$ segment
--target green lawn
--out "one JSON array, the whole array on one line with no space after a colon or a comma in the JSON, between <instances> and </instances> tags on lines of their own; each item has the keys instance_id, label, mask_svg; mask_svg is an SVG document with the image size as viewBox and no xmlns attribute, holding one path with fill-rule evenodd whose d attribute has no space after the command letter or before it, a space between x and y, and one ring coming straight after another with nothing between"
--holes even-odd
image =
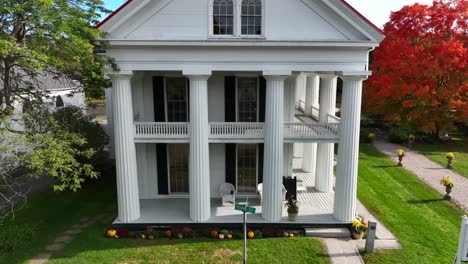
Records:
<instances>
[{"instance_id":1,"label":"green lawn","mask_svg":"<svg viewBox=\"0 0 468 264\"><path fill-rule=\"evenodd\" d=\"M51 264L74 263L85 263L89 264L98 263L242 263L243 240L216 240L205 238L182 240L170 240L166 238L158 238L152 241L137 239L106 239L101 235L107 226L99 225L94 225L75 238L78 238L62 251L52 257ZM330 263L324 247L319 241L311 238L271 238L269 239L254 239L248 241L248 263Z\"/></svg>"},{"instance_id":2,"label":"green lawn","mask_svg":"<svg viewBox=\"0 0 468 264\"><path fill-rule=\"evenodd\" d=\"M113 184L107 184L108 180L106 181L102 180L98 183L85 186L85 190L75 193L69 192L59 193L55 193L51 190L32 197L27 203L27 207L16 213L14 221L6 221L0 229L0 241L6 237L10 242L15 241L18 246L15 250L1 248L5 242L0 243L0 263L10 264L17 263L22 263L42 252L48 244L55 240L57 235L68 229L73 225L79 223L79 219L84 216L91 216L102 213L111 213L115 211L116 203L115 188ZM11 234L13 230L15 233Z\"/></svg>"},{"instance_id":3,"label":"green lawn","mask_svg":"<svg viewBox=\"0 0 468 264\"><path fill-rule=\"evenodd\" d=\"M456 152L456 157L453 162L453 170L464 176L468 178L468 137L458 136L452 138L452 141L439 143L435 144L415 144L413 148L427 157L433 161L443 166L447 166L447 161L446 154L449 152Z\"/></svg>"},{"instance_id":4,"label":"green lawn","mask_svg":"<svg viewBox=\"0 0 468 264\"><path fill-rule=\"evenodd\" d=\"M404 264L441 263L451 263L456 253L459 233L461 222L461 217L464 213L442 198L440 194L428 186L411 173L402 168L396 167L392 160L369 145L361 145L361 150L359 168L358 196L361 202L384 224L396 235L404 250L388 251L379 251L372 255L363 255L368 263L400 263Z\"/></svg>"},{"instance_id":5,"label":"green lawn","mask_svg":"<svg viewBox=\"0 0 468 264\"><path fill-rule=\"evenodd\" d=\"M97 223L88 227L80 234L74 236L75 240L69 244L61 251L56 253L48 263L221 263L241 263L243 244L242 240L213 240L205 238L200 238L189 240L169 240L161 237L154 241L131 239L109 239L102 237L106 229L110 227L111 220L107 223ZM84 191L73 193L55 193L49 191L31 198L28 202L28 207L18 212L14 221L6 223L0 231L0 242L8 232L20 246L13 250L2 250L2 243L0 243L0 262L7 264L22 263L44 251L46 246L52 243L57 236L79 222L82 217L100 215L104 213L115 215L116 205L115 185L111 178L85 187ZM249 263L330 263L324 247L320 241L310 238L273 238L271 239L257 239L249 240Z\"/></svg>"}]
</instances>

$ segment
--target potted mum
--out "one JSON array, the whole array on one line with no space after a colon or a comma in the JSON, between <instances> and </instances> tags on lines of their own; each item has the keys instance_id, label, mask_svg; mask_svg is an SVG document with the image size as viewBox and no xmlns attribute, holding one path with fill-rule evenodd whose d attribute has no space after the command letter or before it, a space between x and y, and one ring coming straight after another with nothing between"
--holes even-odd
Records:
<instances>
[{"instance_id":1,"label":"potted mum","mask_svg":"<svg viewBox=\"0 0 468 264\"><path fill-rule=\"evenodd\" d=\"M352 222L351 231L353 239L357 240L362 239L365 233L367 232L368 228L367 222L366 222L363 217L362 220L358 219L354 219Z\"/></svg>"},{"instance_id":2,"label":"potted mum","mask_svg":"<svg viewBox=\"0 0 468 264\"><path fill-rule=\"evenodd\" d=\"M374 133L369 133L368 136L369 141L372 143L374 140L376 136L376 134Z\"/></svg>"},{"instance_id":3,"label":"potted mum","mask_svg":"<svg viewBox=\"0 0 468 264\"><path fill-rule=\"evenodd\" d=\"M408 137L408 143L410 147L412 146L416 138L413 134L410 134Z\"/></svg>"},{"instance_id":4,"label":"potted mum","mask_svg":"<svg viewBox=\"0 0 468 264\"><path fill-rule=\"evenodd\" d=\"M298 205L298 201L296 199L295 200L293 195L291 195L288 199L286 203L285 202L285 207L287 207L288 216L288 220L292 221L296 221L299 209Z\"/></svg>"},{"instance_id":5,"label":"potted mum","mask_svg":"<svg viewBox=\"0 0 468 264\"><path fill-rule=\"evenodd\" d=\"M456 157L455 154L456 153L450 152L448 153L447 153L446 157L448 162L447 167L447 169L451 169L453 168L452 166L452 162L455 157Z\"/></svg>"},{"instance_id":6,"label":"potted mum","mask_svg":"<svg viewBox=\"0 0 468 264\"><path fill-rule=\"evenodd\" d=\"M451 193L454 186L453 179L450 177L445 177L441 179L440 183L444 186L445 186L446 190L446 195L444 197L445 200L451 200L451 198L450 193Z\"/></svg>"},{"instance_id":7,"label":"potted mum","mask_svg":"<svg viewBox=\"0 0 468 264\"><path fill-rule=\"evenodd\" d=\"M397 152L398 158L398 166L401 167L403 166L402 163L403 158L405 154L403 149L399 149L395 152Z\"/></svg>"}]
</instances>

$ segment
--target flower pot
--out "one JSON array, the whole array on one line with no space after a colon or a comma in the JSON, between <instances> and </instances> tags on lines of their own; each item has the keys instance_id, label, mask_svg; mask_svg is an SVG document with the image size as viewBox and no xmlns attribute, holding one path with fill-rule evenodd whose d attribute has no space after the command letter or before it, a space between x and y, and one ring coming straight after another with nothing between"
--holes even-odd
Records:
<instances>
[{"instance_id":1,"label":"flower pot","mask_svg":"<svg viewBox=\"0 0 468 264\"><path fill-rule=\"evenodd\" d=\"M288 220L291 221L296 221L297 217L298 214L296 213L297 214L289 213L288 214Z\"/></svg>"},{"instance_id":2,"label":"flower pot","mask_svg":"<svg viewBox=\"0 0 468 264\"><path fill-rule=\"evenodd\" d=\"M361 240L363 238L364 234L365 233L356 233L352 232L352 238L356 240Z\"/></svg>"}]
</instances>

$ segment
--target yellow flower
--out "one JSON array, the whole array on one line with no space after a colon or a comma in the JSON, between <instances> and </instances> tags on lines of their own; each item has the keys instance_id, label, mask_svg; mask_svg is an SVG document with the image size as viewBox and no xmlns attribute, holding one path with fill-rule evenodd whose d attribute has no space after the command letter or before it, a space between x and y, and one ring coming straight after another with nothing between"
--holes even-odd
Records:
<instances>
[{"instance_id":1,"label":"yellow flower","mask_svg":"<svg viewBox=\"0 0 468 264\"><path fill-rule=\"evenodd\" d=\"M453 179L450 177L445 177L441 179L440 182L443 186L453 185Z\"/></svg>"},{"instance_id":2,"label":"yellow flower","mask_svg":"<svg viewBox=\"0 0 468 264\"><path fill-rule=\"evenodd\" d=\"M404 156L404 150L403 149L399 149L396 151L398 156Z\"/></svg>"},{"instance_id":3,"label":"yellow flower","mask_svg":"<svg viewBox=\"0 0 468 264\"><path fill-rule=\"evenodd\" d=\"M372 139L376 137L377 136L373 133L369 133L368 136L369 139Z\"/></svg>"},{"instance_id":4,"label":"yellow flower","mask_svg":"<svg viewBox=\"0 0 468 264\"><path fill-rule=\"evenodd\" d=\"M352 219L352 223L353 229L354 227L357 231L362 225L362 223L358 220L354 219L353 221Z\"/></svg>"},{"instance_id":5,"label":"yellow flower","mask_svg":"<svg viewBox=\"0 0 468 264\"><path fill-rule=\"evenodd\" d=\"M454 159L456 157L455 153L451 152L447 153L446 157L449 158Z\"/></svg>"}]
</instances>

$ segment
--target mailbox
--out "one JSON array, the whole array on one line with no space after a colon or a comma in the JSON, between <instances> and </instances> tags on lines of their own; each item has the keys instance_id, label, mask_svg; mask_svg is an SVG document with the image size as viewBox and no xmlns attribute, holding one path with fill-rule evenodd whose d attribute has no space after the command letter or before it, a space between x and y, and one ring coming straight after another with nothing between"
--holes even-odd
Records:
<instances>
[{"instance_id":1,"label":"mailbox","mask_svg":"<svg viewBox=\"0 0 468 264\"><path fill-rule=\"evenodd\" d=\"M463 261L468 261L468 217L464 215L462 222L459 244L458 250L455 263L459 264Z\"/></svg>"}]
</instances>

